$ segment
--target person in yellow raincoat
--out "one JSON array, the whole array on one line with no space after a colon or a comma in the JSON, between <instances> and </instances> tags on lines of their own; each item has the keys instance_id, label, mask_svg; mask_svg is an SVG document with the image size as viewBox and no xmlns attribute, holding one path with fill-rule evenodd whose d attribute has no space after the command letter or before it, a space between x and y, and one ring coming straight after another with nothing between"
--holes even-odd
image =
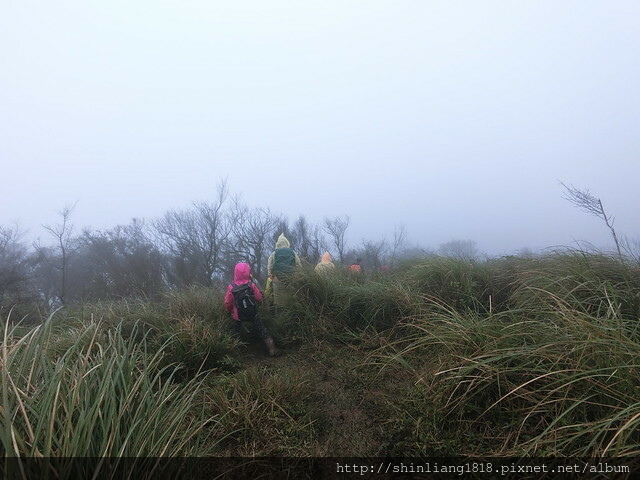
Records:
<instances>
[{"instance_id":1,"label":"person in yellow raincoat","mask_svg":"<svg viewBox=\"0 0 640 480\"><path fill-rule=\"evenodd\" d=\"M319 263L315 267L315 271L322 274L326 274L331 273L335 270L335 266L329 253L330 252L325 252L322 257Z\"/></svg>"},{"instance_id":2,"label":"person in yellow raincoat","mask_svg":"<svg viewBox=\"0 0 640 480\"><path fill-rule=\"evenodd\" d=\"M287 289L287 284L289 276L293 273L295 269L301 265L300 259L297 254L291 247L289 240L282 233L277 239L274 252L270 256L268 260L267 271L268 275L271 280L271 288L273 296L273 303L275 307L285 305L289 293Z\"/></svg>"}]
</instances>

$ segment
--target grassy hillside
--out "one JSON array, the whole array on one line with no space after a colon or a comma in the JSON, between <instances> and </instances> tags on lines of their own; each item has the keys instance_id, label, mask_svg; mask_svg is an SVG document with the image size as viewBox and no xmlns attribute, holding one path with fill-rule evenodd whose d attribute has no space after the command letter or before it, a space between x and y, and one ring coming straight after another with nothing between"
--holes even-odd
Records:
<instances>
[{"instance_id":1,"label":"grassy hillside","mask_svg":"<svg viewBox=\"0 0 640 480\"><path fill-rule=\"evenodd\" d=\"M231 340L221 292L196 288L167 296L160 303L124 302L80 306L57 312L36 329L3 322L1 439L3 448L9 455L111 457L166 456L401 456L487 455L494 456L630 456L640 454L640 269L604 256L573 253L534 258L507 258L474 264L439 257L404 266L389 274L359 281L346 275L320 276L310 270L301 272L294 281L295 296L290 305L275 315L265 308L263 315L285 355L268 359L254 332L244 332L242 344Z\"/></svg>"}]
</instances>

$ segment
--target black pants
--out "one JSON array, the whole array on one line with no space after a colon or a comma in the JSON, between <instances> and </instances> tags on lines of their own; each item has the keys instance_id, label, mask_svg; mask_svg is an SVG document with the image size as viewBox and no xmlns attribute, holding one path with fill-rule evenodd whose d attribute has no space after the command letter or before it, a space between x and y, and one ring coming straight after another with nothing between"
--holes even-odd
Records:
<instances>
[{"instance_id":1,"label":"black pants","mask_svg":"<svg viewBox=\"0 0 640 480\"><path fill-rule=\"evenodd\" d=\"M266 327L262 321L258 316L255 316L253 320L250 321L255 327L259 335L263 340L269 338L270 335ZM234 338L239 338L240 334L241 321L238 321L234 319L232 321L232 334Z\"/></svg>"}]
</instances>

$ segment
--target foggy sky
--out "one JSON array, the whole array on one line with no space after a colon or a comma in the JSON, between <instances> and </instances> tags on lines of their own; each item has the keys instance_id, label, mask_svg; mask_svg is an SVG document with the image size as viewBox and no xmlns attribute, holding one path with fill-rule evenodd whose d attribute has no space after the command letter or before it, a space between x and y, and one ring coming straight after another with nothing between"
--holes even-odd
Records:
<instances>
[{"instance_id":1,"label":"foggy sky","mask_svg":"<svg viewBox=\"0 0 640 480\"><path fill-rule=\"evenodd\" d=\"M559 180L592 191L615 217L617 234L639 239L640 117L640 4L636 1L372 1L262 1L60 0L5 0L0 8L0 160L2 167L0 226L17 222L32 236L45 236L40 225L57 223L60 208L78 201L73 217L78 233L82 227L104 229L127 223L133 218L155 219L170 209L188 208L193 201L214 200L217 182L226 177L231 193L240 194L249 206L264 206L293 220L302 213L314 224L326 216L349 215L352 221L347 236L352 247L364 239L390 239L397 224L406 226L410 241L432 248L453 239L473 239L482 252L497 254L584 242L611 248L611 239L602 221L581 212L564 199Z\"/></svg>"}]
</instances>

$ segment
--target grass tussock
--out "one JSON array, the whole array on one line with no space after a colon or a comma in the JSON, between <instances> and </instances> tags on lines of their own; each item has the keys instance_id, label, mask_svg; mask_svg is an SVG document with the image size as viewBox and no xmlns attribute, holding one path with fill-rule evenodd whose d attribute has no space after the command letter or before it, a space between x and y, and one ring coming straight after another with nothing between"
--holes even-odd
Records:
<instances>
[{"instance_id":1,"label":"grass tussock","mask_svg":"<svg viewBox=\"0 0 640 480\"><path fill-rule=\"evenodd\" d=\"M149 457L202 455L210 452L202 440L205 427L218 421L202 408L204 377L196 377L185 383L174 382L175 369L163 364L163 358L170 343L152 349L144 337L140 341L135 335L125 339L120 328L103 330L98 323L78 333L77 340L61 354L56 339L68 332L58 330L50 317L44 324L19 337L5 322L1 354L2 405L0 420L0 440L7 456L72 458L77 457ZM77 462L57 464L57 469L78 468ZM68 479L80 472L70 471ZM100 463L91 466L99 471Z\"/></svg>"}]
</instances>

